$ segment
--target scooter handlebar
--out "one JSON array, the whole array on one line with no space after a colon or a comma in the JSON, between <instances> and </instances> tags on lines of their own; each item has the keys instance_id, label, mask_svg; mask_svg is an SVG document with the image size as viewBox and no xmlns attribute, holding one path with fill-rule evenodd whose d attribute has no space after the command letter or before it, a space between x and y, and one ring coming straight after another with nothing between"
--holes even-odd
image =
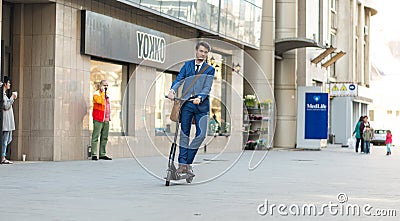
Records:
<instances>
[{"instance_id":1,"label":"scooter handlebar","mask_svg":"<svg viewBox=\"0 0 400 221\"><path fill-rule=\"evenodd\" d=\"M186 101L193 101L194 99L193 98L185 99L176 97L175 96L173 100ZM169 99L170 98L166 95L165 94L165 98Z\"/></svg>"}]
</instances>

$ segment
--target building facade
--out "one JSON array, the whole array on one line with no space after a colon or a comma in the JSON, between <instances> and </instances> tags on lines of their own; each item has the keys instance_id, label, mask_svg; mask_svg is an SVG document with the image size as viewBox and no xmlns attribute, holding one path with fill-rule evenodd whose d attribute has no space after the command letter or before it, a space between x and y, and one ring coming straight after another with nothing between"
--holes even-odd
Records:
<instances>
[{"instance_id":1,"label":"building facade","mask_svg":"<svg viewBox=\"0 0 400 221\"><path fill-rule=\"evenodd\" d=\"M277 107L277 126L274 141L274 147L296 147L296 136L302 128L298 121L297 107L299 98L297 93L298 87L304 87L313 86L320 87L322 91L330 92L329 122L328 131L330 138L335 137L334 143L346 144L351 135L355 125L361 115L368 115L368 105L372 103L372 97L369 89L370 71L370 36L369 29L371 17L377 13L374 1L360 1L354 0L350 1L332 0L328 1L316 0L295 0L291 1L276 1L276 25L275 34L276 40L275 49L276 53L275 68L274 89ZM358 88L358 94L336 96L330 90L332 85L343 85L344 82ZM281 54L281 47L278 43L286 42L290 50Z\"/></svg>"},{"instance_id":2,"label":"building facade","mask_svg":"<svg viewBox=\"0 0 400 221\"><path fill-rule=\"evenodd\" d=\"M262 5L262 1L197 1L118 1L84 0L80 1L2 1L3 20L1 24L6 51L2 59L5 63L4 74L10 76L13 83L12 90L18 90L20 97L14 105L16 128L10 150L12 159L20 159L22 154L27 154L27 160L73 160L86 159L91 136L92 122L91 114L92 95L101 79L109 80L109 91L112 102L110 135L107 153L114 157L123 157L168 154L175 125L168 119L172 104L164 98L184 61L194 58L194 47L197 39L213 37L209 40L213 48L209 56L209 63L216 68L215 80L212 90L211 115L221 123L218 131L211 131L205 142L207 146L207 152L233 151L237 152L242 150L243 88L243 78L238 76L239 69L231 66L244 66L244 47L259 49Z\"/></svg>"},{"instance_id":3,"label":"building facade","mask_svg":"<svg viewBox=\"0 0 400 221\"><path fill-rule=\"evenodd\" d=\"M345 82L350 82L356 84L358 88L358 92L356 96L342 96L334 97L331 101L331 129L330 133L335 135L335 142L347 145L347 141L351 136L356 124L361 116L368 116L369 105L373 102L373 95L370 88L371 70L370 47L371 31L371 17L377 13L376 4L372 1L368 0L360 1L339 1L335 0L331 7L331 40L337 47L346 52L346 55L331 67L330 78L330 83ZM349 15L348 17L339 15Z\"/></svg>"},{"instance_id":4,"label":"building facade","mask_svg":"<svg viewBox=\"0 0 400 221\"><path fill-rule=\"evenodd\" d=\"M14 105L16 128L10 150L12 159L20 159L22 154L27 154L27 160L75 160L86 159L91 135L92 121L91 116L92 94L100 80L106 78L109 82L112 100L112 118L108 150L112 157L122 157L167 154L170 146L170 139L175 127L167 118L172 104L165 101L164 95L175 78L183 61L193 58L196 39L209 39L213 47L208 62L216 68L211 113L220 123L220 131L211 131L206 140L207 152L236 151L243 150L243 95L257 93L259 100L271 99L276 106L276 117L272 120L275 125L273 147L295 147L297 133L297 89L301 86L318 86L328 91L330 82L352 82L363 88L369 86L369 40L368 29L370 17L376 13L371 1L311 0L242 0L186 1L122 0L36 0L24 1L2 0L1 33L5 52L1 54L3 74L11 77L13 84L11 89L19 91L20 98ZM360 114L366 114L369 98L360 88L358 97L332 97L331 102L330 133L335 134L338 142L343 142ZM311 62L330 47L336 48L319 62ZM345 52L344 58L325 66L339 52ZM164 45L165 51L158 50Z\"/></svg>"}]
</instances>

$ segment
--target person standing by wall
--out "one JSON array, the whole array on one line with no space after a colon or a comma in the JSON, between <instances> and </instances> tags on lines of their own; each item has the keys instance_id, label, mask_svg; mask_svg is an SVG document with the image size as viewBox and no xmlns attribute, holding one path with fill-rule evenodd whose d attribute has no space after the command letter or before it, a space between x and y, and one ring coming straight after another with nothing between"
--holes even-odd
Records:
<instances>
[{"instance_id":1,"label":"person standing by wall","mask_svg":"<svg viewBox=\"0 0 400 221\"><path fill-rule=\"evenodd\" d=\"M99 160L97 159L106 160L113 160L106 155L106 147L108 140L109 127L110 115L110 103L109 98L107 94L108 82L105 80L101 80L99 85L99 89L94 93L93 98L93 114L92 112L93 120L93 128L91 144L92 152L92 160ZM97 156L97 146L100 135L100 148L99 159Z\"/></svg>"},{"instance_id":2,"label":"person standing by wall","mask_svg":"<svg viewBox=\"0 0 400 221\"><path fill-rule=\"evenodd\" d=\"M211 47L207 42L201 41L196 44L195 49L196 58L186 62L181 69L176 79L172 84L168 97L169 99L173 100L180 86L184 83L182 91L190 91L181 98L186 99L193 99L193 102L185 102L181 108L181 114L180 118L181 126L179 152L178 160L179 164L177 171L179 173L187 173L194 176L191 165L201 144L205 140L208 122L208 114L210 107L209 95L213 82L215 71L213 67L207 64L207 54L211 51ZM190 133L193 118L194 119L196 128L196 133L195 137L189 145ZM196 74L201 74L197 80L196 78ZM192 85L192 81L196 81Z\"/></svg>"},{"instance_id":3,"label":"person standing by wall","mask_svg":"<svg viewBox=\"0 0 400 221\"><path fill-rule=\"evenodd\" d=\"M10 99L5 92L11 88L11 83L8 77L4 75L3 96L3 114L2 143L1 164L13 164L13 162L6 159L7 146L11 143L12 139L12 131L15 130L15 126L13 110L12 105L17 98L18 96L17 92L12 92Z\"/></svg>"}]
</instances>

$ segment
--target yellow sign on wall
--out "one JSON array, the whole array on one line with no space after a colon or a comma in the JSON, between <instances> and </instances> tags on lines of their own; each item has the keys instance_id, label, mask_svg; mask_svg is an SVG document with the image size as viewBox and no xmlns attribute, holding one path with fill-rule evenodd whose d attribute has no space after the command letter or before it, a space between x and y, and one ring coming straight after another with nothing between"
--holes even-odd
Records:
<instances>
[{"instance_id":1,"label":"yellow sign on wall","mask_svg":"<svg viewBox=\"0 0 400 221\"><path fill-rule=\"evenodd\" d=\"M358 96L358 85L353 83L331 83L329 89L330 87L330 96Z\"/></svg>"}]
</instances>

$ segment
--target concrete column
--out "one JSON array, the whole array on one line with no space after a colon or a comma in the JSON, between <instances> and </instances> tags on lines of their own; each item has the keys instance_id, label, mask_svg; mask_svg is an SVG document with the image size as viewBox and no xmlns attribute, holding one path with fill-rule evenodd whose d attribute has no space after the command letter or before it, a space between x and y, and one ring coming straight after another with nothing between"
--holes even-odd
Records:
<instances>
[{"instance_id":1,"label":"concrete column","mask_svg":"<svg viewBox=\"0 0 400 221\"><path fill-rule=\"evenodd\" d=\"M15 4L14 9L14 26L12 27L13 35L13 55L12 74L14 86L13 90L17 90L19 95L19 99L15 102L13 106L15 117L16 130L14 133L14 139L11 145L12 150L11 158L17 160L21 160L22 154L27 152L23 148L28 146L26 142L24 146L24 140L29 139L25 130L26 120L30 118L29 111L25 111L23 107L26 102L26 94L24 84L24 77L30 74L28 73L24 74L24 49L25 45L24 36L24 4Z\"/></svg>"},{"instance_id":2,"label":"concrete column","mask_svg":"<svg viewBox=\"0 0 400 221\"><path fill-rule=\"evenodd\" d=\"M307 56L307 52L306 48L300 48L296 50L297 52L297 57L300 58L295 60L297 60L296 75L296 80L297 86L306 86L307 84L307 65L306 61ZM297 14L298 21L298 25L297 30L298 36L303 37L308 37L307 34L307 11L307 0L298 0L298 16ZM315 18L318 18L318 15L314 15Z\"/></svg>"},{"instance_id":3,"label":"concrete column","mask_svg":"<svg viewBox=\"0 0 400 221\"><path fill-rule=\"evenodd\" d=\"M355 48L354 46L355 42L355 34L354 30L355 28L354 21L354 17L357 4L353 1L348 2L341 2L338 6L337 23L339 32L338 30L336 37L336 43L335 47L346 52L345 56L337 61L335 68L336 68L336 78L338 82L344 82L351 81L357 82L357 79L355 77L355 54L354 56ZM349 15L351 16L344 16Z\"/></svg>"},{"instance_id":4,"label":"concrete column","mask_svg":"<svg viewBox=\"0 0 400 221\"><path fill-rule=\"evenodd\" d=\"M365 11L366 15L365 16L365 24L364 24L367 29L364 33L365 46L364 49L364 71L365 85L370 85L370 61L370 33L371 35L370 28L370 23L371 11L368 9L369 10Z\"/></svg>"},{"instance_id":5,"label":"concrete column","mask_svg":"<svg viewBox=\"0 0 400 221\"><path fill-rule=\"evenodd\" d=\"M274 89L277 108L277 119L275 136L274 141L274 147L294 147L296 142L296 122L297 116L296 87L297 87L296 80L297 65L296 62L297 57L295 49L284 54L283 59L275 61L275 85ZM289 37L297 37L297 17L298 13L297 6L297 0L276 0L276 38L279 39Z\"/></svg>"},{"instance_id":6,"label":"concrete column","mask_svg":"<svg viewBox=\"0 0 400 221\"><path fill-rule=\"evenodd\" d=\"M357 32L358 40L358 44L356 45L357 49L357 55L356 53L357 58L356 61L358 65L357 71L357 75L362 85L365 85L364 63L364 27L365 25L364 20L365 16L364 15L364 8L363 4L359 3L358 4L358 22L357 26L358 28Z\"/></svg>"},{"instance_id":7,"label":"concrete column","mask_svg":"<svg viewBox=\"0 0 400 221\"><path fill-rule=\"evenodd\" d=\"M0 7L1 5L0 10L0 35L1 37L1 33L3 22L3 0L0 0ZM1 54L0 57L1 59Z\"/></svg>"},{"instance_id":8,"label":"concrete column","mask_svg":"<svg viewBox=\"0 0 400 221\"><path fill-rule=\"evenodd\" d=\"M0 0L0 39L2 35L2 0ZM0 55L0 61L1 59L1 53Z\"/></svg>"}]
</instances>

